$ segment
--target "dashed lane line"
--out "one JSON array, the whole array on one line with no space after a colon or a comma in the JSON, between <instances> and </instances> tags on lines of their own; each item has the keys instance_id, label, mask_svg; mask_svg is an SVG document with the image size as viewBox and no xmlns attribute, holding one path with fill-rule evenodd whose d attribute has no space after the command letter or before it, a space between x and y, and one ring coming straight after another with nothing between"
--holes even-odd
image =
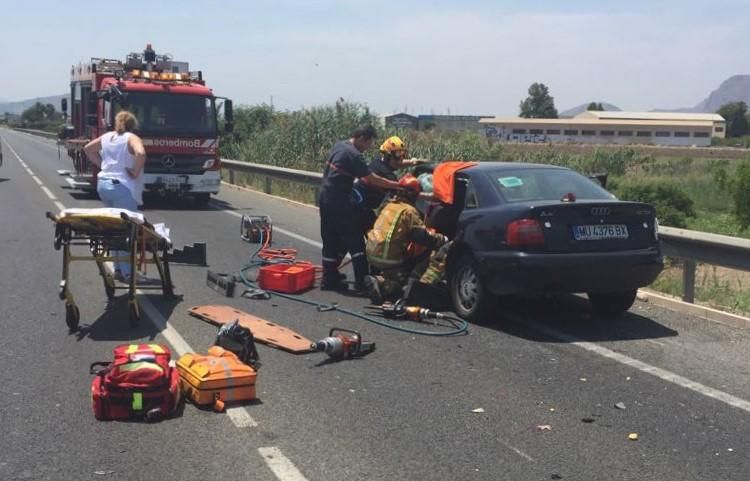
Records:
<instances>
[{"instance_id":1,"label":"dashed lane line","mask_svg":"<svg viewBox=\"0 0 750 481\"><path fill-rule=\"evenodd\" d=\"M273 230L300 241L310 245L318 248L322 248L322 243L285 229L274 226ZM244 216L240 213L229 210L219 210L219 211L240 218Z\"/></svg>"},{"instance_id":2,"label":"dashed lane line","mask_svg":"<svg viewBox=\"0 0 750 481\"><path fill-rule=\"evenodd\" d=\"M144 294L142 290L136 290L139 297L139 304L153 325L158 329L173 348L176 354L180 356L186 353L195 351L182 336L166 319ZM259 449L264 460L280 481L306 480L292 462L288 460L277 447L268 447ZM245 407L233 407L226 410L228 416L235 426L241 429L259 426ZM6 140L2 139L17 159L33 177L36 177L23 160ZM56 198L43 184L39 183L40 187L52 199ZM66 207L56 199L55 204L62 210ZM111 263L107 263L107 268L111 271Z\"/></svg>"},{"instance_id":3,"label":"dashed lane line","mask_svg":"<svg viewBox=\"0 0 750 481\"><path fill-rule=\"evenodd\" d=\"M283 454L277 447L262 447L257 449L258 451L273 472L280 481L306 481L306 478L302 474Z\"/></svg>"},{"instance_id":4,"label":"dashed lane line","mask_svg":"<svg viewBox=\"0 0 750 481\"><path fill-rule=\"evenodd\" d=\"M750 402L730 394L702 384L666 370L610 350L597 344L583 341L574 337L526 320L522 320L527 324L544 333L578 347L636 369L700 394L720 401L728 405L750 413ZM313 246L323 248L321 243L298 234L274 227L275 230ZM228 210L221 210L230 215L241 218L243 214ZM526 459L528 455L517 453Z\"/></svg>"}]
</instances>

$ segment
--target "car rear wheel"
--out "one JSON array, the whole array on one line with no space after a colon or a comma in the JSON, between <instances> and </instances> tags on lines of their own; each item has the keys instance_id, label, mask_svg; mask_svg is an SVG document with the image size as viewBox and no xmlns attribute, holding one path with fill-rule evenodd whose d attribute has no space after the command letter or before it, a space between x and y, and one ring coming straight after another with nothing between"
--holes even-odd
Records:
<instances>
[{"instance_id":1,"label":"car rear wheel","mask_svg":"<svg viewBox=\"0 0 750 481\"><path fill-rule=\"evenodd\" d=\"M596 313L600 315L616 316L624 313L633 305L637 293L637 289L630 289L630 290L599 292L589 292L588 297Z\"/></svg>"},{"instance_id":2,"label":"car rear wheel","mask_svg":"<svg viewBox=\"0 0 750 481\"><path fill-rule=\"evenodd\" d=\"M465 319L472 321L476 321L488 313L493 299L477 271L477 263L471 256L465 255L460 258L451 276L450 287L452 302L456 314Z\"/></svg>"}]
</instances>

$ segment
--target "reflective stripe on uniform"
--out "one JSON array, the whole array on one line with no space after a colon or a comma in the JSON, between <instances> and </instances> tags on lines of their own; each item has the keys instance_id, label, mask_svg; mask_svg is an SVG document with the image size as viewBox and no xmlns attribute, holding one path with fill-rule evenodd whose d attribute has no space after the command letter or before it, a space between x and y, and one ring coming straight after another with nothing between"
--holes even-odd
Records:
<instances>
[{"instance_id":1,"label":"reflective stripe on uniform","mask_svg":"<svg viewBox=\"0 0 750 481\"><path fill-rule=\"evenodd\" d=\"M384 244L382 256L373 256L376 260L389 264L397 264L403 262L400 260L394 261L388 258L389 251L392 238L394 233L398 227L401 218L404 212L403 208L398 213L392 223L384 241Z\"/></svg>"},{"instance_id":2,"label":"reflective stripe on uniform","mask_svg":"<svg viewBox=\"0 0 750 481\"><path fill-rule=\"evenodd\" d=\"M119 366L119 371L129 372L134 371L140 369L149 369L156 370L162 373L164 372L163 368L157 364L152 362L142 361L140 362L133 362L125 364Z\"/></svg>"}]
</instances>

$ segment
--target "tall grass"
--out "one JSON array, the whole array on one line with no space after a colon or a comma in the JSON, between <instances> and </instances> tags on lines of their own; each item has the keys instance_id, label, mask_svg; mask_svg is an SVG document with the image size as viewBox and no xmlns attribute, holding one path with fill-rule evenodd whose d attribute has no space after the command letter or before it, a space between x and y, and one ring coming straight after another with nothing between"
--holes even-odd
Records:
<instances>
[{"instance_id":1,"label":"tall grass","mask_svg":"<svg viewBox=\"0 0 750 481\"><path fill-rule=\"evenodd\" d=\"M338 140L347 138L355 127L366 122L375 125L381 139L391 135L400 135L406 142L412 156L430 159L434 161L453 160L468 160L542 163L565 166L586 174L608 172L613 184L626 183L669 181L678 185L693 200L697 216L688 220L688 228L714 228L723 233L741 234L742 230L733 219L732 197L729 186L736 171L737 162L728 160L658 157L631 148L611 149L594 149L592 153L581 154L565 152L554 145L531 149L495 142L476 132L457 132L398 130L385 129L380 120L365 104L347 102L340 98L335 104L294 111L278 111L267 105L240 107L235 110L235 131L223 138L222 155L229 158L318 172L322 171L330 148ZM366 156L377 156L377 144Z\"/></svg>"}]
</instances>

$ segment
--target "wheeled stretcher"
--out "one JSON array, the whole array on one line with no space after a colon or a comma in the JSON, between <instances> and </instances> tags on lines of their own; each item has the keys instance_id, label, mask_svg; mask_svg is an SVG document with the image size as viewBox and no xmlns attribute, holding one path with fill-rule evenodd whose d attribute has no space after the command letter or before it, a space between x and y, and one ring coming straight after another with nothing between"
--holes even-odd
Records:
<instances>
[{"instance_id":1,"label":"wheeled stretcher","mask_svg":"<svg viewBox=\"0 0 750 481\"><path fill-rule=\"evenodd\" d=\"M189 245L182 251L173 251L167 228L152 225L139 213L122 209L102 208L98 209L65 209L57 215L47 211L47 217L55 223L54 246L56 250L63 250L62 278L59 288L59 298L65 302L67 326L72 330L76 329L80 320L80 312L70 288L70 263L77 261L95 261L103 282L106 295L110 299L114 297L117 290L127 290L130 323L134 326L139 322L141 314L136 291L161 289L163 297L170 298L174 295L169 262L206 266L206 253L205 244ZM154 264L159 274L159 284L138 285L137 267L144 264ZM128 283L117 283L112 274L105 266L105 262L129 262L131 273ZM89 255L74 255L72 246L88 246ZM115 256L112 251L127 251L127 255Z\"/></svg>"}]
</instances>

